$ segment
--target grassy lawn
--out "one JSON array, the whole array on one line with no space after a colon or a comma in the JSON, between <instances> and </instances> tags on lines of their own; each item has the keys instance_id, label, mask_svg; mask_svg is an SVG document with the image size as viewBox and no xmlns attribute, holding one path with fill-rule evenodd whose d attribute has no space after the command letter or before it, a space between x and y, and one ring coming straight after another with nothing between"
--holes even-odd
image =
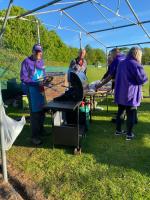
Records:
<instances>
[{"instance_id":1,"label":"grassy lawn","mask_svg":"<svg viewBox=\"0 0 150 200\"><path fill-rule=\"evenodd\" d=\"M149 109L150 99L146 98L139 109L139 122L135 129L136 137L133 141L125 141L125 137L118 137L114 136L115 125L110 122L116 110L116 106L112 103L112 99L110 98L109 112L107 114L106 109L105 102L99 102L100 106L104 107L103 111L98 110L93 113L93 121L90 126L86 139L82 142L82 155L78 156L72 155L73 150L69 148L60 148L52 149L52 140L51 133L50 116L47 116L45 127L49 133L49 136L43 138L44 144L39 148L32 147L30 143L30 129L29 124L27 124L15 143L12 149L8 153L8 158L9 160L15 168L21 170L26 176L31 178L44 192L45 196L50 199L67 200L108 200L112 199L137 200L145 200L150 199L150 118ZM105 69L90 68L88 72L89 81L96 80L104 73ZM10 116L15 117L24 113L21 111L14 111L14 109L9 109L8 112ZM148 94L148 84L144 88L146 94ZM146 67L147 74L150 74L149 67Z\"/></svg>"}]
</instances>

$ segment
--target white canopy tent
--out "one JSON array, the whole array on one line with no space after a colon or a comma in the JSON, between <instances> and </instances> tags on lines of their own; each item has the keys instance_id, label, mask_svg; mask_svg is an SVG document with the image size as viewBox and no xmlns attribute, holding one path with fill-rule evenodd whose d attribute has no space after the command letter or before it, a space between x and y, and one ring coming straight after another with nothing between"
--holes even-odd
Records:
<instances>
[{"instance_id":1,"label":"white canopy tent","mask_svg":"<svg viewBox=\"0 0 150 200\"><path fill-rule=\"evenodd\" d=\"M29 16L37 16L46 15L54 13L58 13L59 17L59 19L56 25L55 25L48 23L41 23L43 24L52 28L52 29L66 31L70 31L78 33L81 36L86 36L90 37L98 43L101 47L107 49L105 50L115 47L120 47L136 45L141 45L150 44L150 35L148 31L144 26L150 23L150 19L146 20L140 20L138 15L133 8L129 0L117 0L116 7L117 8L113 9L101 3L101 0L67 0L55 0L26 12L23 14L19 16L8 16L9 15L10 9L13 3L13 0L10 0L9 6L7 12L7 16L0 18L0 20L4 21L2 29L0 36L1 37L4 31L6 24L7 20L17 19L30 21L28 17ZM129 28L131 27L135 27L140 28L142 33L147 37L147 41L139 41L132 43L118 44L112 45L106 44L98 38L94 34L111 31L116 31L116 35L118 30L123 29ZM103 18L105 22L109 25L109 28L98 29L94 30L88 30L76 19L67 11L77 8L85 4L87 4L92 7L93 7L99 16ZM124 19L122 20L127 22L126 23L119 26L114 25L111 21L102 10L102 8L107 11L114 15L117 18ZM129 11L133 16L134 20L128 17L121 14L120 15L120 10L121 2L124 1ZM63 17L64 15L67 19L72 21L72 22L76 27L76 29L71 27L67 27L62 25ZM37 21L32 21L32 22L37 24L38 42L40 42L40 23ZM46 8L50 8L48 7L52 7L54 9L43 10ZM58 8L56 10L55 7L56 7Z\"/></svg>"}]
</instances>

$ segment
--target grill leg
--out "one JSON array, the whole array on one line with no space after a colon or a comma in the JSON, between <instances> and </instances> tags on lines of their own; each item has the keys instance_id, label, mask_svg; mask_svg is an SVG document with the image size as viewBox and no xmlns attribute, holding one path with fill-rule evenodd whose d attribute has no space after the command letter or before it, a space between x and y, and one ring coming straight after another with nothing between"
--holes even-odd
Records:
<instances>
[{"instance_id":1,"label":"grill leg","mask_svg":"<svg viewBox=\"0 0 150 200\"><path fill-rule=\"evenodd\" d=\"M90 124L92 121L92 98L90 94Z\"/></svg>"},{"instance_id":2,"label":"grill leg","mask_svg":"<svg viewBox=\"0 0 150 200\"><path fill-rule=\"evenodd\" d=\"M79 105L77 108L77 127L78 135L77 133L78 137L78 142L77 147L79 150L80 146L80 140L79 136L80 132L79 127Z\"/></svg>"},{"instance_id":3,"label":"grill leg","mask_svg":"<svg viewBox=\"0 0 150 200\"><path fill-rule=\"evenodd\" d=\"M108 111L108 94L106 94L106 98L107 106L107 113Z\"/></svg>"},{"instance_id":4,"label":"grill leg","mask_svg":"<svg viewBox=\"0 0 150 200\"><path fill-rule=\"evenodd\" d=\"M54 134L53 130L54 126L54 111L51 111L51 115L52 125L52 147L54 150L55 145L54 147Z\"/></svg>"},{"instance_id":5,"label":"grill leg","mask_svg":"<svg viewBox=\"0 0 150 200\"><path fill-rule=\"evenodd\" d=\"M78 140L77 148L74 149L74 154L76 155L80 155L81 153L80 140L80 135L79 137L80 132L79 121L79 106L78 104L77 111L77 138L78 136L77 142Z\"/></svg>"}]
</instances>

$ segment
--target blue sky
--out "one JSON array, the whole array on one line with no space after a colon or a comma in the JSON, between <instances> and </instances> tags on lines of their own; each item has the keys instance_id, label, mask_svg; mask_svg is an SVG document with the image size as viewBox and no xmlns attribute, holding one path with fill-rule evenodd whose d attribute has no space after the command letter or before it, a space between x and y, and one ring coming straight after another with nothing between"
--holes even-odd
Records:
<instances>
[{"instance_id":1,"label":"blue sky","mask_svg":"<svg viewBox=\"0 0 150 200\"><path fill-rule=\"evenodd\" d=\"M95 4L103 15L110 21L108 23L94 6L89 3L85 3L80 6L67 10L67 13L77 20L87 31L91 31L99 29L109 28L112 26L117 26L126 24L131 23L127 19L123 19L110 12L103 7L99 5ZM121 44L141 42L150 41L146 36L146 34L142 31L140 27L135 26L128 28L120 29L112 31L103 32L95 34L94 35L98 40L107 46L117 45ZM71 46L75 47L79 47L79 27L70 20L66 16L62 15L58 12L52 13L42 15L38 15L38 18L42 20L46 24L57 26L61 17L61 27L66 27L70 29L77 30L77 32L68 31L64 30L56 30L59 35L65 43ZM150 4L148 0L130 0L130 2L139 17L142 21L146 20L150 20ZM33 1L29 0L14 0L14 5L20 6L28 10L29 10L44 4L50 2L49 0L42 0L44 1L36 0ZM134 22L137 22L133 16L124 0L120 0L119 13L122 16L129 19ZM82 34L82 43L84 47L87 44L89 44L93 47L100 48L104 48L100 44L90 37L85 34ZM117 6L118 0L96 0L106 6L110 8L116 12L117 10ZM40 11L43 11L57 9L61 7L65 7L67 5L57 5L51 6ZM0 9L6 8L9 2L8 0L0 0ZM147 31L150 33L150 23L144 25ZM62 2L73 2L80 1L82 0L62 0ZM50 30L55 29L51 25L46 27ZM150 45L145 45L149 47Z\"/></svg>"}]
</instances>

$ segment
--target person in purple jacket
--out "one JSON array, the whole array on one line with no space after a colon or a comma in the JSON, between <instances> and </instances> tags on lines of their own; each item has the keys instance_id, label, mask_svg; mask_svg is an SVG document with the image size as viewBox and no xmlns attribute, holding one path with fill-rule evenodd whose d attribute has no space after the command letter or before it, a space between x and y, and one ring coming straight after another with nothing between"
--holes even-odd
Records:
<instances>
[{"instance_id":1,"label":"person in purple jacket","mask_svg":"<svg viewBox=\"0 0 150 200\"><path fill-rule=\"evenodd\" d=\"M42 143L40 137L43 130L43 127L45 115L43 110L44 100L44 89L42 84L45 77L45 70L44 63L42 57L42 52L43 52L42 48L40 44L35 44L33 47L32 51L32 55L28 57L22 62L21 67L20 77L24 90L26 93L28 97L29 103L31 122L32 136L31 140L33 144L38 145Z\"/></svg>"},{"instance_id":2,"label":"person in purple jacket","mask_svg":"<svg viewBox=\"0 0 150 200\"><path fill-rule=\"evenodd\" d=\"M142 86L147 80L147 78L142 65L141 66L142 51L138 47L135 47L131 48L128 54L126 59L119 64L116 77L115 90L115 103L118 104L118 109L116 125L116 130L115 135L120 135L124 133L121 128L121 119L124 112L126 111L127 118L127 122L126 126L127 126L126 136L126 140L130 140L133 139L134 135L132 131L137 118L137 107L140 106L142 94Z\"/></svg>"},{"instance_id":3,"label":"person in purple jacket","mask_svg":"<svg viewBox=\"0 0 150 200\"><path fill-rule=\"evenodd\" d=\"M119 63L125 59L125 55L120 53L120 49L116 48L115 48L111 50L110 54L111 58L111 62L108 66L108 70L107 71L104 75L101 81L101 83L96 86L97 89L101 87L107 83L111 80L112 80L112 89L114 89L116 75L118 64L119 66Z\"/></svg>"}]
</instances>

